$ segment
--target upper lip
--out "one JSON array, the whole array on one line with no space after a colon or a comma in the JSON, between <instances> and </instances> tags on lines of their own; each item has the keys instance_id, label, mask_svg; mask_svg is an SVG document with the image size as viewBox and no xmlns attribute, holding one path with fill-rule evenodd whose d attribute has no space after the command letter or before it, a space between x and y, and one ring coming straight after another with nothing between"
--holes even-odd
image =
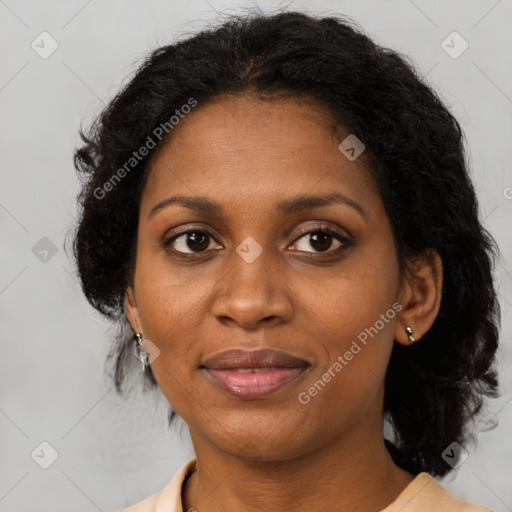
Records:
<instances>
[{"instance_id":1,"label":"upper lip","mask_svg":"<svg viewBox=\"0 0 512 512\"><path fill-rule=\"evenodd\" d=\"M220 370L225 369L248 368L287 367L292 368L309 366L309 362L285 352L274 349L260 349L251 351L244 349L230 349L213 355L208 357L203 361L201 366L210 369L215 369Z\"/></svg>"}]
</instances>

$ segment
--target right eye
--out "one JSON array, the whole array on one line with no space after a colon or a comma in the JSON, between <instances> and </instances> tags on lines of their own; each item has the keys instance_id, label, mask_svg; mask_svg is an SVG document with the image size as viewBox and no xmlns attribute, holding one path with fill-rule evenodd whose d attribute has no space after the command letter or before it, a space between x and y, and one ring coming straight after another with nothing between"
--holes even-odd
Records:
<instances>
[{"instance_id":1,"label":"right eye","mask_svg":"<svg viewBox=\"0 0 512 512\"><path fill-rule=\"evenodd\" d=\"M210 242L214 240L211 234L204 230L194 229L179 233L164 241L163 246L165 249L171 247L172 251L179 254L191 254L205 252L210 246Z\"/></svg>"}]
</instances>

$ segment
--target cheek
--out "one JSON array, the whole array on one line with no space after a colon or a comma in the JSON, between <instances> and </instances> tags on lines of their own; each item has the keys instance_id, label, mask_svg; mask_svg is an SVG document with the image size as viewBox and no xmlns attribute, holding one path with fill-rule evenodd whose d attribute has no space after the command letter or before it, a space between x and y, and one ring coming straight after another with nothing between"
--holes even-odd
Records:
<instances>
[{"instance_id":1,"label":"cheek","mask_svg":"<svg viewBox=\"0 0 512 512\"><path fill-rule=\"evenodd\" d=\"M383 383L393 344L394 325L392 318L394 310L390 309L384 316L388 323L378 317L370 321L367 313L358 315L348 315L332 319L330 325L332 329L323 331L325 336L323 342L327 355L317 367L313 368L310 376L301 388L297 399L305 411L310 411L316 422L324 425L325 435L333 435L352 426L371 411L378 411L379 392L383 390ZM336 329L336 336L330 333Z\"/></svg>"},{"instance_id":2,"label":"cheek","mask_svg":"<svg viewBox=\"0 0 512 512\"><path fill-rule=\"evenodd\" d=\"M323 347L325 356L308 381L309 386L315 386L308 395L318 393L318 402L330 402L330 407L345 403L344 408L352 407L356 410L371 399L382 383L393 346L396 316L402 306L396 301L398 286L398 267L394 258L394 248L391 246L381 251L369 251L339 269L328 279L303 283L308 295L303 295L307 302L305 311L310 311L311 320L317 319L317 343Z\"/></svg>"},{"instance_id":3,"label":"cheek","mask_svg":"<svg viewBox=\"0 0 512 512\"><path fill-rule=\"evenodd\" d=\"M318 320L318 328L329 334L329 339L336 340L330 344L338 350L348 349L352 340L360 339L363 343L366 337L373 338L368 333L368 329L377 337L386 338L393 337L393 328L396 311L393 307L398 293L398 266L394 258L393 246L379 250L362 250L353 258L320 279L312 279L304 278L300 285L301 290L301 300L306 306L305 311L310 310Z\"/></svg>"},{"instance_id":4,"label":"cheek","mask_svg":"<svg viewBox=\"0 0 512 512\"><path fill-rule=\"evenodd\" d=\"M196 362L194 348L197 347L198 330L205 314L204 307L207 301L209 287L201 285L194 279L184 279L183 274L180 276L156 258L145 258L143 254L138 261L135 282L139 315L145 337L151 340L158 348L160 352L157 359L152 363L153 372L163 392L167 395L167 390L172 389L191 378L191 370Z\"/></svg>"},{"instance_id":5,"label":"cheek","mask_svg":"<svg viewBox=\"0 0 512 512\"><path fill-rule=\"evenodd\" d=\"M135 277L135 285L139 314L144 330L144 334L148 337L154 336L155 340L166 345L182 327L194 320L195 308L205 300L209 287L199 278L194 277L195 269L191 267L180 269L175 265L171 265L167 255L163 250L152 248L153 242L146 233L142 233L140 240Z\"/></svg>"}]
</instances>

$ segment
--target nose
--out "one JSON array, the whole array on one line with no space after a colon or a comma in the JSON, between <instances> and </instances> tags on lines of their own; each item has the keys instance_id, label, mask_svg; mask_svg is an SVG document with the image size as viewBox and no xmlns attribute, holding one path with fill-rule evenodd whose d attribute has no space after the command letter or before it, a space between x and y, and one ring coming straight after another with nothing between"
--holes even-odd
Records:
<instances>
[{"instance_id":1,"label":"nose","mask_svg":"<svg viewBox=\"0 0 512 512\"><path fill-rule=\"evenodd\" d=\"M284 274L272 264L270 251L263 251L257 259L249 263L236 253L226 263L229 267L228 271L218 283L213 306L213 313L218 320L227 325L238 326L247 329L254 329L289 322L293 316L293 304L291 300L291 291L285 280Z\"/></svg>"}]
</instances>

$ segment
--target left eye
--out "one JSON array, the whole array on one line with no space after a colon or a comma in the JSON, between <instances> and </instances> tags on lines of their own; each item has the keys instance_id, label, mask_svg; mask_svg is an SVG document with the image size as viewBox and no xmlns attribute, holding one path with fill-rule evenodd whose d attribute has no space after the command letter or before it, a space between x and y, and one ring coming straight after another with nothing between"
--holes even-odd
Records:
<instances>
[{"instance_id":1,"label":"left eye","mask_svg":"<svg viewBox=\"0 0 512 512\"><path fill-rule=\"evenodd\" d=\"M299 242L294 242L294 245L302 245L303 247L308 243L316 252L325 252L329 250L334 240L337 241L339 245L331 250L333 251L344 245L348 245L348 240L340 234L334 231L325 228L323 229L315 229L304 233L297 239ZM307 239L308 236L310 241L304 242L300 242L300 239ZM306 249L299 247L299 250L306 252L311 252Z\"/></svg>"}]
</instances>

